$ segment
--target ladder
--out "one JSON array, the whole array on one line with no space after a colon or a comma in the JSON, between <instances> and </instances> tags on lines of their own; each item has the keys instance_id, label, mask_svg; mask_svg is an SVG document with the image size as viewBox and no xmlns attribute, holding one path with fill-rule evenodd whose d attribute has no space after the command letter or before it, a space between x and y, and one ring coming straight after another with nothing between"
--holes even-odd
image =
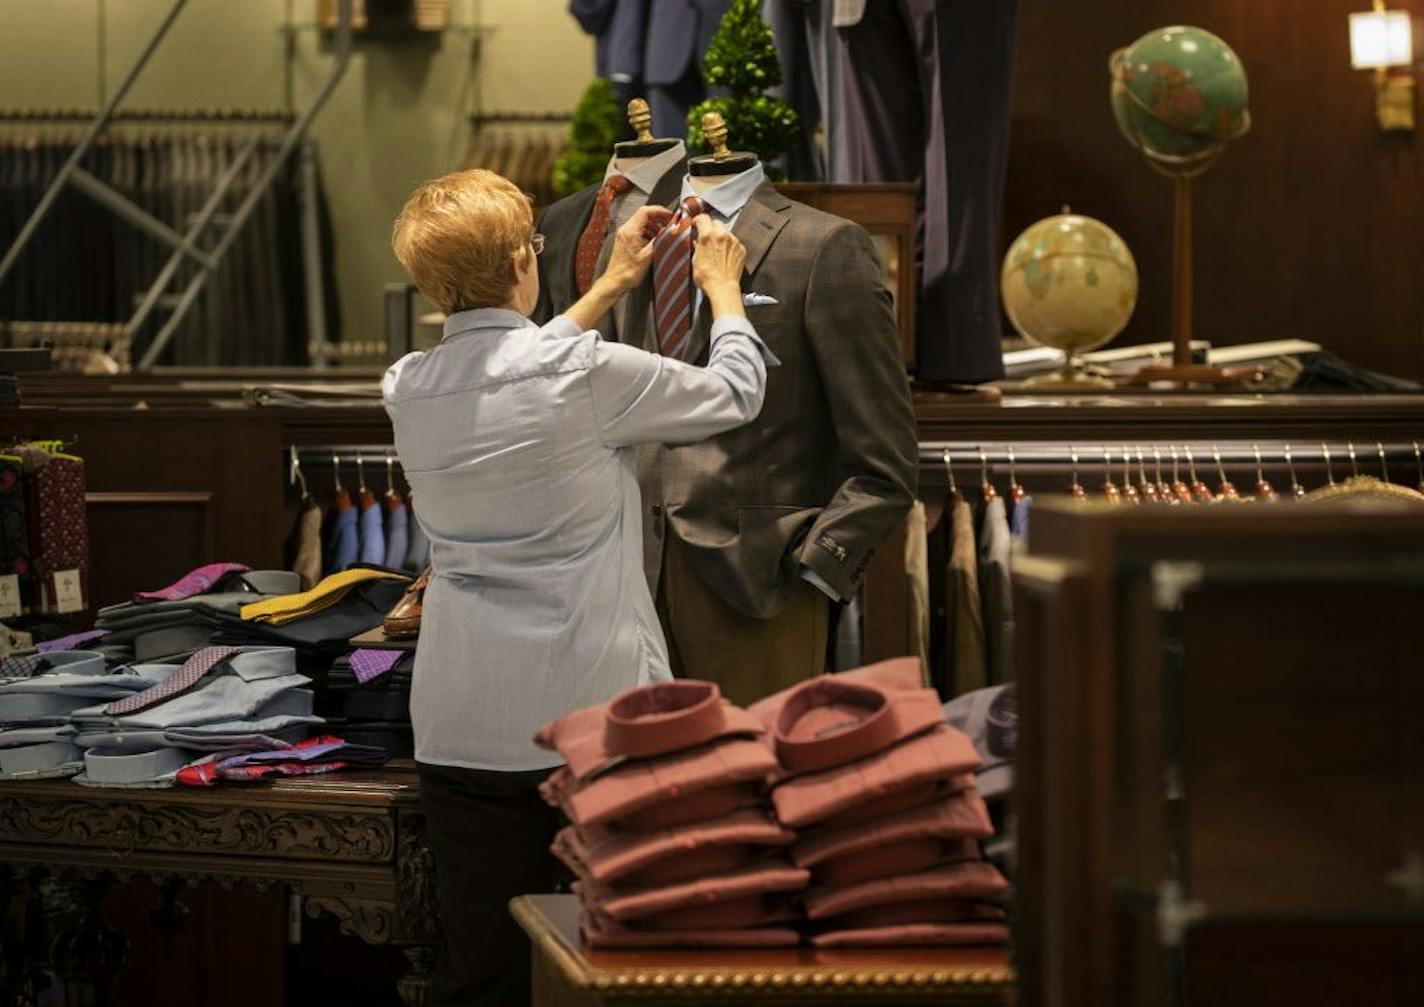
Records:
<instances>
[{"instance_id":1,"label":"ladder","mask_svg":"<svg viewBox=\"0 0 1424 1007\"><path fill-rule=\"evenodd\" d=\"M305 134L306 130L345 74L352 50L352 0L338 0L338 22L335 32L333 67L309 106L295 119L283 136L274 157L230 218L215 220L223 200L258 148L260 136L254 134L240 149L197 214L190 218L186 230L179 232L80 166L82 161L113 118L116 110L189 0L175 0L134 63L93 120L0 261L0 283L5 278L67 184L72 186L131 224L171 247L172 253L126 323L128 332L135 335L160 303L172 300L170 314L136 365L138 371L151 368L175 334L184 316L196 301L211 276ZM167 296L184 258L196 262L199 267L175 300ZM199 246L198 239L211 225L220 235L209 250Z\"/></svg>"}]
</instances>

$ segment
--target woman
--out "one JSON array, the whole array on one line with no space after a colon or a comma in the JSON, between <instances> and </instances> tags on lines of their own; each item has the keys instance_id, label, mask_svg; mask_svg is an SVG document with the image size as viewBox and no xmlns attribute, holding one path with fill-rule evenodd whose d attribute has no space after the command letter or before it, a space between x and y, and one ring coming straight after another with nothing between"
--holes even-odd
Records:
<instances>
[{"instance_id":1,"label":"woman","mask_svg":"<svg viewBox=\"0 0 1424 1007\"><path fill-rule=\"evenodd\" d=\"M653 259L653 239L672 217L664 207L645 207L617 232L607 270L569 311L540 328L528 320L539 290L535 257L542 246L526 197L505 178L479 170L452 174L417 189L395 223L393 250L418 288L448 315L440 345L394 363L382 383L397 450L432 546L432 576L425 593L410 705L424 807L439 880L446 945L435 979L435 1003L528 1003L528 949L505 908L513 895L549 890L555 866L548 849L559 821L535 789L560 760L531 742L537 727L565 712L606 700L626 689L670 676L666 647L642 568L642 532L633 447L642 442L691 442L748 422L759 413L765 393L767 351L744 316L740 286L745 250L722 224L698 217L692 274L714 316L711 355L705 369L603 340L590 327L645 276Z\"/></svg>"}]
</instances>

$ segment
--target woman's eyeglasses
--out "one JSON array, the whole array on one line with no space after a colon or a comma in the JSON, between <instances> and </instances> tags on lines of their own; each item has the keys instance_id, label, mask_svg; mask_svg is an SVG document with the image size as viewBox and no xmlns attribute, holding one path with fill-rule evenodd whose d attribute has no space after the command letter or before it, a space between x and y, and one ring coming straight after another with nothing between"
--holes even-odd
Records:
<instances>
[{"instance_id":1,"label":"woman's eyeglasses","mask_svg":"<svg viewBox=\"0 0 1424 1007\"><path fill-rule=\"evenodd\" d=\"M536 257L541 254L545 247L545 236L541 233L536 232L531 235L530 244Z\"/></svg>"}]
</instances>

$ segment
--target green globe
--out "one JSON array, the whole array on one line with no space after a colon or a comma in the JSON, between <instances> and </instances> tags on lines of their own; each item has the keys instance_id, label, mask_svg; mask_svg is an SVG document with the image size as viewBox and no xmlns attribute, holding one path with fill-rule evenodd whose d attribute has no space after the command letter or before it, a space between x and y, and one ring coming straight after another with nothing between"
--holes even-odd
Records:
<instances>
[{"instance_id":1,"label":"green globe","mask_svg":"<svg viewBox=\"0 0 1424 1007\"><path fill-rule=\"evenodd\" d=\"M1200 28L1179 26L1152 31L1110 58L1112 108L1118 125L1126 138L1145 155L1154 166L1169 174L1194 174L1208 167L1228 142L1243 135L1249 129L1248 86L1244 68L1233 50L1220 38Z\"/></svg>"},{"instance_id":2,"label":"green globe","mask_svg":"<svg viewBox=\"0 0 1424 1007\"><path fill-rule=\"evenodd\" d=\"M1102 346L1120 333L1133 315L1138 291L1138 274L1134 258L1123 239L1108 226L1092 218L1072 213L1065 208L1065 213L1041 220L1027 228L1013 243L1004 260L1001 275L1001 297L1014 329L1031 342L1065 351L1071 371L1075 354Z\"/></svg>"}]
</instances>

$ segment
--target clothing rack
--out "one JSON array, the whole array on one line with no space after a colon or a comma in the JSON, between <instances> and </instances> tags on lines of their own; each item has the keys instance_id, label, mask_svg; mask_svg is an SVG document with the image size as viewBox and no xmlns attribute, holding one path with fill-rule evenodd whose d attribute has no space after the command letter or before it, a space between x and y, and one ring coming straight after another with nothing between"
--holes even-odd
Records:
<instances>
[{"instance_id":1,"label":"clothing rack","mask_svg":"<svg viewBox=\"0 0 1424 1007\"><path fill-rule=\"evenodd\" d=\"M919 443L920 462L943 464L946 450L955 469L977 465L1038 464L1070 465L1076 459L1082 466L1101 462L1105 452L1117 461L1125 451L1130 453L1135 464L1139 450L1150 462L1154 450L1161 452L1165 461L1174 447L1183 457L1188 450L1198 459L1216 460L1218 453L1223 463L1256 463L1258 449L1262 463L1315 462L1348 463L1352 449L1361 465L1370 459L1378 460L1381 448L1387 459L1415 459L1420 453L1422 442L1380 444L1372 441L1322 443L1317 441L1267 442L1263 443L1182 441L1174 443L1154 440L1138 442L1088 443L1064 445L1032 441L1018 445L936 441Z\"/></svg>"},{"instance_id":2,"label":"clothing rack","mask_svg":"<svg viewBox=\"0 0 1424 1007\"><path fill-rule=\"evenodd\" d=\"M136 123L209 124L233 123L243 125L263 125L286 126L295 121L295 113L276 109L168 109L150 108L116 111L107 119L111 123ZM31 123L35 124L91 122L99 114L97 110L63 109L0 108L0 123Z\"/></svg>"}]
</instances>

